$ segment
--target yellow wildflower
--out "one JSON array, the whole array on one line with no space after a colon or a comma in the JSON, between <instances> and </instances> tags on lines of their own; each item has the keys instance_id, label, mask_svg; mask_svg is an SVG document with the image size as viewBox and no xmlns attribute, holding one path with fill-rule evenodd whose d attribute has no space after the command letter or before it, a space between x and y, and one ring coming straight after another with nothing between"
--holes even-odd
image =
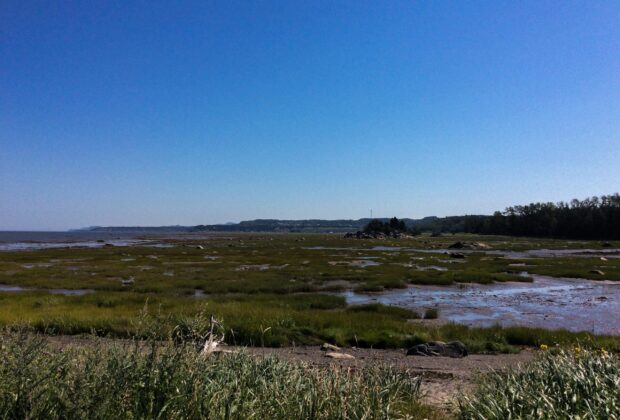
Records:
<instances>
[{"instance_id":1,"label":"yellow wildflower","mask_svg":"<svg viewBox=\"0 0 620 420\"><path fill-rule=\"evenodd\" d=\"M544 344L541 344L540 347L541 350L546 350L548 349L548 345Z\"/></svg>"}]
</instances>

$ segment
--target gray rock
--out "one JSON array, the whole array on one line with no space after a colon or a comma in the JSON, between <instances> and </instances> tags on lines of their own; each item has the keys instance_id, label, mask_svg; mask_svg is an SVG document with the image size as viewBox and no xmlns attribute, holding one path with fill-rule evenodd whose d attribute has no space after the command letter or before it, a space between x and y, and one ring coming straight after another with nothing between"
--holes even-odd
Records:
<instances>
[{"instance_id":1,"label":"gray rock","mask_svg":"<svg viewBox=\"0 0 620 420\"><path fill-rule=\"evenodd\" d=\"M602 276L606 274L603 271L599 270L590 270L590 273L593 274L601 275Z\"/></svg>"},{"instance_id":2,"label":"gray rock","mask_svg":"<svg viewBox=\"0 0 620 420\"><path fill-rule=\"evenodd\" d=\"M393 232L388 235L384 233L380 232L371 232L371 233L360 231L353 233L345 233L344 238L352 239L350 238L359 239L381 239L392 238L396 239L407 238L411 238L411 236L398 232Z\"/></svg>"},{"instance_id":3,"label":"gray rock","mask_svg":"<svg viewBox=\"0 0 620 420\"><path fill-rule=\"evenodd\" d=\"M487 249L491 248L491 246L485 243L481 242L473 242L472 245L475 249Z\"/></svg>"},{"instance_id":4,"label":"gray rock","mask_svg":"<svg viewBox=\"0 0 620 420\"><path fill-rule=\"evenodd\" d=\"M329 358L345 360L351 360L356 358L352 355L344 353L334 352L325 352L324 356Z\"/></svg>"},{"instance_id":5,"label":"gray rock","mask_svg":"<svg viewBox=\"0 0 620 420\"><path fill-rule=\"evenodd\" d=\"M466 242L458 241L453 244L449 246L448 245L448 249L467 249L472 250L483 249L487 249L491 248L489 245L481 242Z\"/></svg>"},{"instance_id":6,"label":"gray rock","mask_svg":"<svg viewBox=\"0 0 620 420\"><path fill-rule=\"evenodd\" d=\"M321 346L321 350L324 351L340 351L340 349L339 347L332 344L326 343L325 343Z\"/></svg>"},{"instance_id":7,"label":"gray rock","mask_svg":"<svg viewBox=\"0 0 620 420\"><path fill-rule=\"evenodd\" d=\"M460 358L467 356L468 352L464 344L460 341L456 341L447 343L439 341L433 341L411 347L407 352L407 356L438 356Z\"/></svg>"}]
</instances>

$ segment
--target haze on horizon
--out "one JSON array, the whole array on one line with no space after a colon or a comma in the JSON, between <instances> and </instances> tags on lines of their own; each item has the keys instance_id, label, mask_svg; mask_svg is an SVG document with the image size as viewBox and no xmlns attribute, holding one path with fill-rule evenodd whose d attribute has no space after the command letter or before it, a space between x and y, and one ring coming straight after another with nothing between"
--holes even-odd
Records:
<instances>
[{"instance_id":1,"label":"haze on horizon","mask_svg":"<svg viewBox=\"0 0 620 420\"><path fill-rule=\"evenodd\" d=\"M302 219L355 219L374 215L418 218L431 215L487 214L513 204L566 200L617 192L620 173L620 2L357 2L201 2L39 2L6 0L0 10L0 230L58 230L95 225L197 225L261 218Z\"/></svg>"}]
</instances>

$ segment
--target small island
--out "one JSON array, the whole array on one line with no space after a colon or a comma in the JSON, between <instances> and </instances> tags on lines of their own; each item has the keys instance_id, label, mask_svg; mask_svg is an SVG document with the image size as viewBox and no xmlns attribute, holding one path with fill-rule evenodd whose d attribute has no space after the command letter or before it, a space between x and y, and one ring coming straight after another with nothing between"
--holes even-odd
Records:
<instances>
[{"instance_id":1,"label":"small island","mask_svg":"<svg viewBox=\"0 0 620 420\"><path fill-rule=\"evenodd\" d=\"M396 217L392 217L389 221L384 221L380 219L373 219L368 222L363 229L354 233L346 233L344 238L369 239L382 239L391 238L393 239L408 238L419 235L421 231L414 227L408 227L404 220L400 220Z\"/></svg>"}]
</instances>

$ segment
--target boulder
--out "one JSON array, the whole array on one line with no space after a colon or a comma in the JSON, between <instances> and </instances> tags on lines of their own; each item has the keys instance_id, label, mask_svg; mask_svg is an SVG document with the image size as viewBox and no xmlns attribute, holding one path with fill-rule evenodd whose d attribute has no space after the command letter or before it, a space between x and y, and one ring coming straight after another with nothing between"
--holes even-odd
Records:
<instances>
[{"instance_id":1,"label":"boulder","mask_svg":"<svg viewBox=\"0 0 620 420\"><path fill-rule=\"evenodd\" d=\"M336 352L326 352L323 356L328 357L333 359L348 360L352 360L356 358L352 355L344 353Z\"/></svg>"},{"instance_id":2,"label":"boulder","mask_svg":"<svg viewBox=\"0 0 620 420\"><path fill-rule=\"evenodd\" d=\"M491 248L489 245L481 242L466 242L458 241L447 247L449 248L447 249L465 249L472 250L483 249L487 249Z\"/></svg>"},{"instance_id":3,"label":"boulder","mask_svg":"<svg viewBox=\"0 0 620 420\"><path fill-rule=\"evenodd\" d=\"M603 271L599 270L590 270L590 272L589 273L603 276L606 274Z\"/></svg>"},{"instance_id":4,"label":"boulder","mask_svg":"<svg viewBox=\"0 0 620 420\"><path fill-rule=\"evenodd\" d=\"M390 234L386 234L382 232L370 232L358 231L354 233L349 232L344 235L344 238L351 239L382 239L391 238L396 239L407 238L411 238L411 236L405 234L400 232L391 232Z\"/></svg>"},{"instance_id":5,"label":"boulder","mask_svg":"<svg viewBox=\"0 0 620 420\"><path fill-rule=\"evenodd\" d=\"M480 242L473 242L472 245L474 248L475 249L489 249L492 247L488 245L488 244Z\"/></svg>"},{"instance_id":6,"label":"boulder","mask_svg":"<svg viewBox=\"0 0 620 420\"><path fill-rule=\"evenodd\" d=\"M460 341L456 341L447 343L439 341L434 341L411 347L407 352L407 356L437 356L457 358L461 358L467 356L468 352L464 344Z\"/></svg>"},{"instance_id":7,"label":"boulder","mask_svg":"<svg viewBox=\"0 0 620 420\"><path fill-rule=\"evenodd\" d=\"M196 249L200 250L204 250L204 247L202 245L198 245L197 247L196 245Z\"/></svg>"},{"instance_id":8,"label":"boulder","mask_svg":"<svg viewBox=\"0 0 620 420\"><path fill-rule=\"evenodd\" d=\"M131 278L125 279L121 279L121 283L123 286L127 286L132 285L135 283L135 280L133 276L129 277Z\"/></svg>"},{"instance_id":9,"label":"boulder","mask_svg":"<svg viewBox=\"0 0 620 420\"><path fill-rule=\"evenodd\" d=\"M451 253L448 255L452 258L457 259L461 259L465 258L465 254L461 253Z\"/></svg>"}]
</instances>

